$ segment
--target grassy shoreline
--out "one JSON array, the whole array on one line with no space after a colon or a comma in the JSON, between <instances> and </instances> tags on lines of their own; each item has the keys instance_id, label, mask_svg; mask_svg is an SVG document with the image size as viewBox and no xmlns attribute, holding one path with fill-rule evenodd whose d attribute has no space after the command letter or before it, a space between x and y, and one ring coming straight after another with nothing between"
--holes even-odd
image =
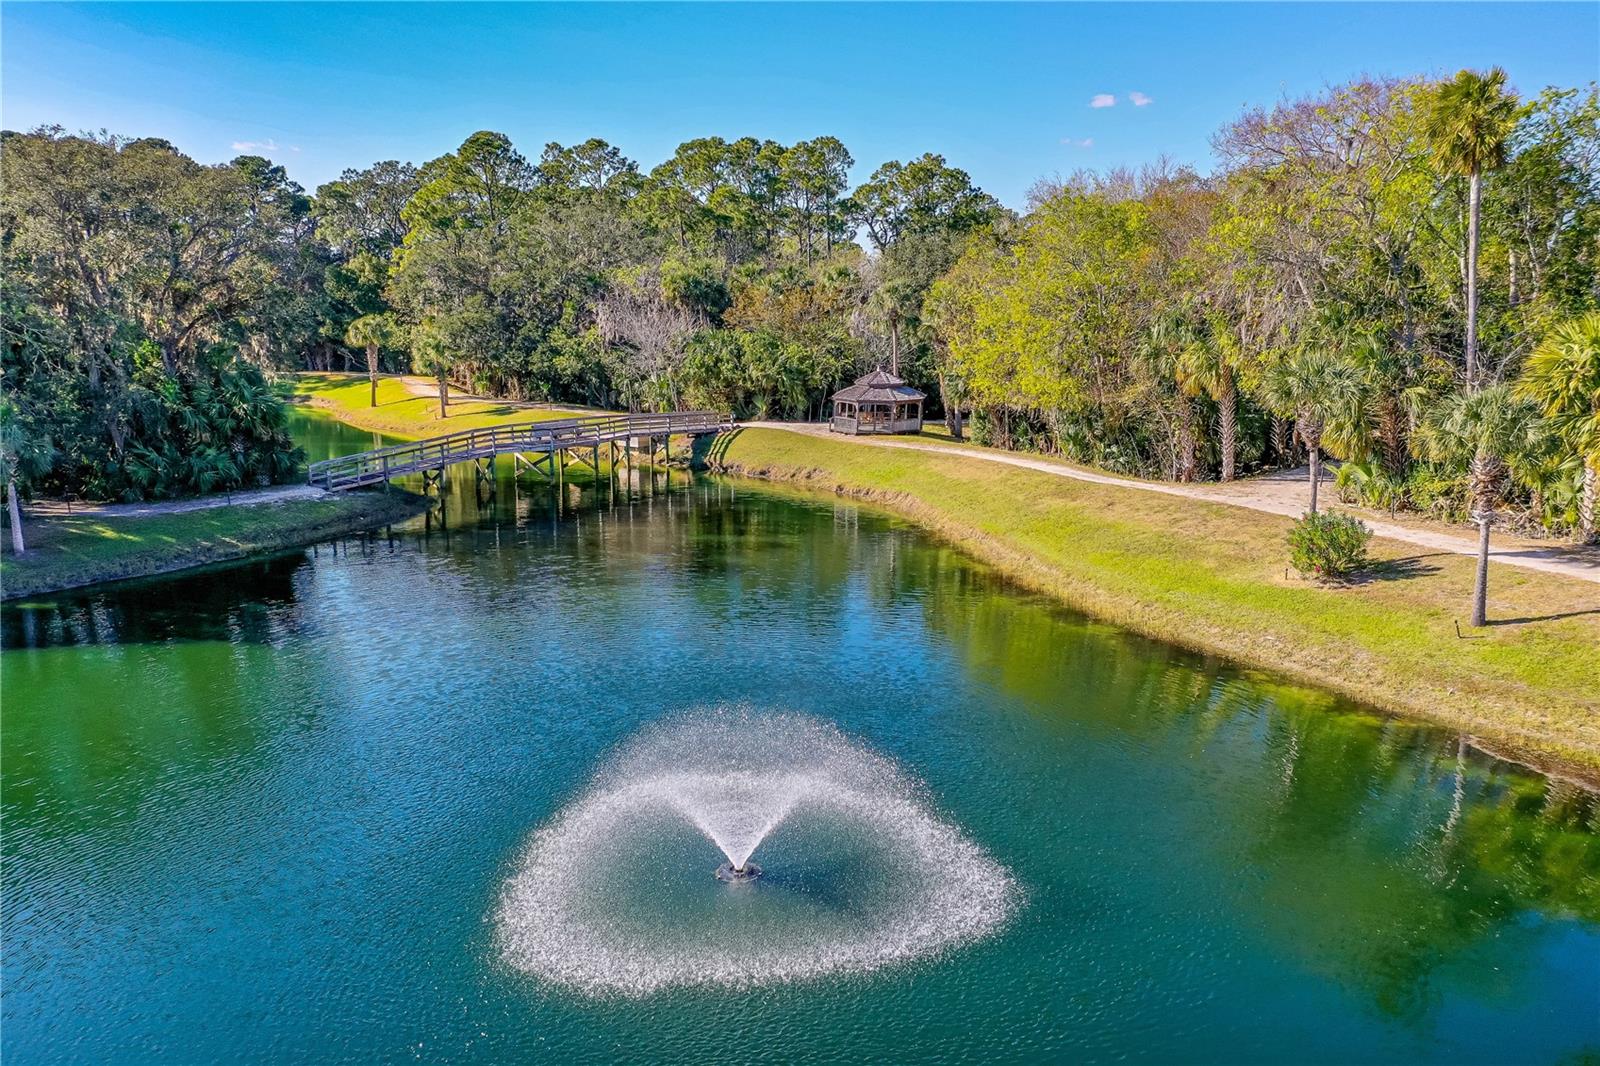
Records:
<instances>
[{"instance_id":1,"label":"grassy shoreline","mask_svg":"<svg viewBox=\"0 0 1600 1066\"><path fill-rule=\"evenodd\" d=\"M0 600L9 601L113 581L153 576L293 548L412 517L425 507L424 497L395 490L388 492L352 492L329 499L296 499L273 503L227 506L148 516L109 518L93 514L34 518L27 525L31 548L24 556L0 555Z\"/></svg>"},{"instance_id":2,"label":"grassy shoreline","mask_svg":"<svg viewBox=\"0 0 1600 1066\"><path fill-rule=\"evenodd\" d=\"M1326 688L1386 711L1430 721L1468 734L1495 753L1592 782L1600 781L1600 589L1544 574L1497 566L1490 584L1491 628L1459 638L1454 627L1469 605L1473 560L1382 539L1373 541L1374 572L1355 586L1327 589L1285 573L1288 519L1200 501L1132 492L942 453L869 448L779 430L747 428L720 442L707 459L714 469L841 494L887 506L998 568L1025 586L1132 631Z\"/></svg>"}]
</instances>

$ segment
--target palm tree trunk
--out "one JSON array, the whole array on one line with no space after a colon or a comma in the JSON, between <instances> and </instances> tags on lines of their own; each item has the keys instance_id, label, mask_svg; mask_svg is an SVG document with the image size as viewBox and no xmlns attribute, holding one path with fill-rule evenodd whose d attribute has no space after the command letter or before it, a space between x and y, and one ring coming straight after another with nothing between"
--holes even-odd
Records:
<instances>
[{"instance_id":1,"label":"palm tree trunk","mask_svg":"<svg viewBox=\"0 0 1600 1066\"><path fill-rule=\"evenodd\" d=\"M1193 424L1193 409L1188 397L1179 396L1179 447L1177 480L1186 483L1192 482L1195 478L1197 462L1197 447Z\"/></svg>"},{"instance_id":2,"label":"palm tree trunk","mask_svg":"<svg viewBox=\"0 0 1600 1066\"><path fill-rule=\"evenodd\" d=\"M1469 474L1469 485L1479 527L1479 548L1473 600L1471 624L1476 627L1486 626L1486 597L1490 540L1490 528L1495 487L1499 474L1497 458L1481 449L1473 457Z\"/></svg>"},{"instance_id":3,"label":"palm tree trunk","mask_svg":"<svg viewBox=\"0 0 1600 1066\"><path fill-rule=\"evenodd\" d=\"M12 544L15 554L22 555L26 550L23 532L20 508L16 484L14 478L7 481L7 492Z\"/></svg>"},{"instance_id":4,"label":"palm tree trunk","mask_svg":"<svg viewBox=\"0 0 1600 1066\"><path fill-rule=\"evenodd\" d=\"M1288 421L1285 417L1278 415L1273 415L1271 423L1271 438L1275 458L1281 463L1286 463L1289 444Z\"/></svg>"},{"instance_id":5,"label":"palm tree trunk","mask_svg":"<svg viewBox=\"0 0 1600 1066\"><path fill-rule=\"evenodd\" d=\"M1486 626L1486 597L1490 540L1490 514L1482 513L1479 517L1480 534L1473 602L1471 624L1476 627Z\"/></svg>"},{"instance_id":6,"label":"palm tree trunk","mask_svg":"<svg viewBox=\"0 0 1600 1066\"><path fill-rule=\"evenodd\" d=\"M378 345L369 343L366 347L366 355L369 374L370 390L370 396L369 407L376 407L376 396L378 380Z\"/></svg>"},{"instance_id":7,"label":"palm tree trunk","mask_svg":"<svg viewBox=\"0 0 1600 1066\"><path fill-rule=\"evenodd\" d=\"M1237 431L1237 393L1231 368L1224 368L1218 399L1220 420L1221 452L1221 481L1234 480Z\"/></svg>"},{"instance_id":8,"label":"palm tree trunk","mask_svg":"<svg viewBox=\"0 0 1600 1066\"><path fill-rule=\"evenodd\" d=\"M1315 516L1318 512L1318 494L1320 475L1320 441L1315 442L1308 442L1310 482L1310 514Z\"/></svg>"},{"instance_id":9,"label":"palm tree trunk","mask_svg":"<svg viewBox=\"0 0 1600 1066\"><path fill-rule=\"evenodd\" d=\"M440 416L441 420L447 416L448 386L446 372L442 367L438 372L438 389Z\"/></svg>"},{"instance_id":10,"label":"palm tree trunk","mask_svg":"<svg viewBox=\"0 0 1600 1066\"><path fill-rule=\"evenodd\" d=\"M1467 316L1465 350L1467 385L1468 391L1474 391L1478 385L1477 348L1477 271L1481 199L1481 175L1475 171L1469 175L1469 204L1468 249L1466 268L1466 310Z\"/></svg>"},{"instance_id":11,"label":"palm tree trunk","mask_svg":"<svg viewBox=\"0 0 1600 1066\"><path fill-rule=\"evenodd\" d=\"M1578 506L1580 543L1588 544L1595 542L1595 510L1597 491L1597 481L1600 481L1600 461L1592 459L1585 463L1582 486Z\"/></svg>"}]
</instances>

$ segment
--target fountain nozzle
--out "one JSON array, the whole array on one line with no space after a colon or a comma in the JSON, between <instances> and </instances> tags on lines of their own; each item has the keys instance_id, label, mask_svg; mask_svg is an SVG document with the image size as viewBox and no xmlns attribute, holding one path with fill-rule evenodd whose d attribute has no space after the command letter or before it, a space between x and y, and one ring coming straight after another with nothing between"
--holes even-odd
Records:
<instances>
[{"instance_id":1,"label":"fountain nozzle","mask_svg":"<svg viewBox=\"0 0 1600 1066\"><path fill-rule=\"evenodd\" d=\"M750 882L761 876L763 870L758 865L748 862L741 866L736 866L730 861L719 866L715 872L715 876L718 880L732 884Z\"/></svg>"}]
</instances>

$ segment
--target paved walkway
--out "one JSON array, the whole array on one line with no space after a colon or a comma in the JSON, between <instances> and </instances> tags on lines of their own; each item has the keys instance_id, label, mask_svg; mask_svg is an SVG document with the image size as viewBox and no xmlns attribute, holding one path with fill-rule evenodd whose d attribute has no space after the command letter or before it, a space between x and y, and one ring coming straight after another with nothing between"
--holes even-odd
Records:
<instances>
[{"instance_id":1,"label":"paved walkway","mask_svg":"<svg viewBox=\"0 0 1600 1066\"><path fill-rule=\"evenodd\" d=\"M1134 490L1191 498L1295 518L1309 509L1309 478L1306 466L1227 483L1180 484L1135 480L1077 467L1051 459L970 446L865 437L834 436L836 440L852 441L858 445L952 454L966 458L1035 470L1051 475ZM1490 559L1497 562L1600 584L1600 549L1559 546L1501 536L1491 542ZM1400 524L1359 508L1340 507L1358 514L1377 536L1435 550L1471 556L1478 554L1477 538L1434 523ZM825 436L830 435L825 423L748 422L746 426ZM1318 502L1334 503L1331 471L1325 471Z\"/></svg>"},{"instance_id":2,"label":"paved walkway","mask_svg":"<svg viewBox=\"0 0 1600 1066\"><path fill-rule=\"evenodd\" d=\"M231 505L276 504L294 500L323 498L330 495L320 488L304 484L284 484L261 489L232 492L231 497L221 493L179 500L130 503L95 503L48 500L35 501L25 508L29 516L94 516L111 518L140 517L180 513Z\"/></svg>"}]
</instances>

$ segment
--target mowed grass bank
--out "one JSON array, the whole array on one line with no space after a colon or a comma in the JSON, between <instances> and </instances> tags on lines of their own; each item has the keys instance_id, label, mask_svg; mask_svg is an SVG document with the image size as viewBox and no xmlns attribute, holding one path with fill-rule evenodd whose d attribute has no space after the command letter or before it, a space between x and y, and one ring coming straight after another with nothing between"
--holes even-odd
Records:
<instances>
[{"instance_id":1,"label":"mowed grass bank","mask_svg":"<svg viewBox=\"0 0 1600 1066\"><path fill-rule=\"evenodd\" d=\"M1600 586L1500 565L1491 565L1488 628L1457 637L1456 623L1468 615L1475 560L1385 540L1372 542L1373 573L1350 587L1325 588L1286 572L1289 519L1227 506L1082 482L949 454L878 448L777 430L748 428L718 442L710 451L711 465L729 472L807 485L888 505L1032 587L1086 612L1145 634L1308 681L1385 709L1433 721L1472 734L1496 751L1600 779Z\"/></svg>"},{"instance_id":2,"label":"mowed grass bank","mask_svg":"<svg viewBox=\"0 0 1600 1066\"><path fill-rule=\"evenodd\" d=\"M603 414L603 410L580 411L521 404L509 401L449 400L446 417L440 419L437 395L418 396L401 377L381 377L378 383L377 407L370 406L371 392L368 376L338 373L305 373L294 376L289 399L316 407L350 425L402 439L421 439L472 429L516 423L580 417L586 413Z\"/></svg>"},{"instance_id":3,"label":"mowed grass bank","mask_svg":"<svg viewBox=\"0 0 1600 1066\"><path fill-rule=\"evenodd\" d=\"M409 518L426 508L424 497L395 490L384 492L352 492L326 499L298 499L134 517L94 515L35 517L27 520L28 551L24 555L0 554L0 597L11 600L100 582L155 575L294 547Z\"/></svg>"}]
</instances>

